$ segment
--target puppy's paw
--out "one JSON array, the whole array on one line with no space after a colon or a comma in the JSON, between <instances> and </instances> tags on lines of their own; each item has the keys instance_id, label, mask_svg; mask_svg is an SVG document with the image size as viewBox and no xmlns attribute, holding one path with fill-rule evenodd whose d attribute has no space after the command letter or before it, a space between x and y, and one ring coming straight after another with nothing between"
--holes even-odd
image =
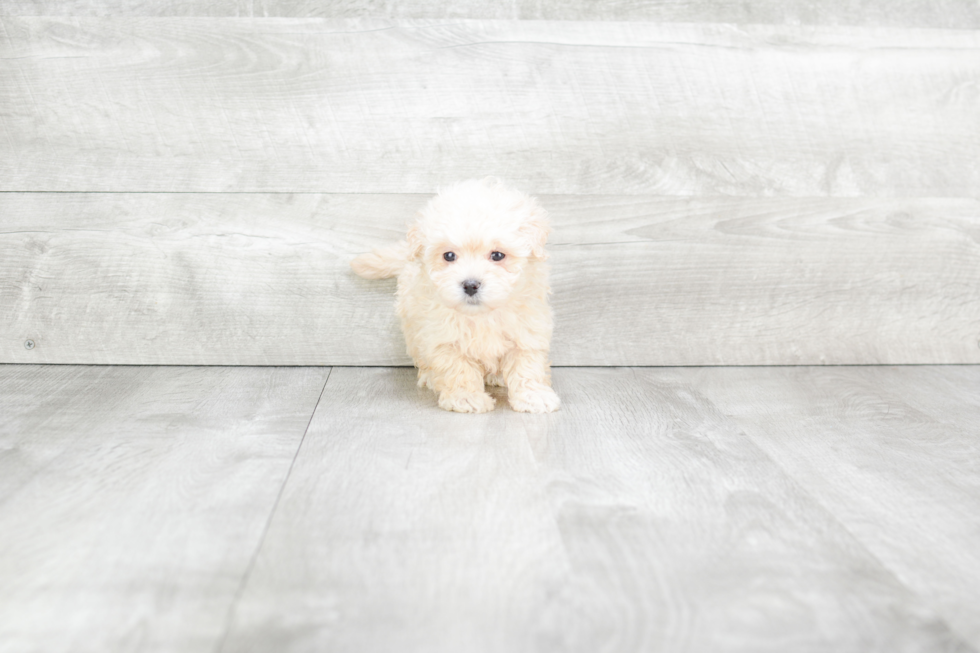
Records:
<instances>
[{"instance_id":1,"label":"puppy's paw","mask_svg":"<svg viewBox=\"0 0 980 653\"><path fill-rule=\"evenodd\" d=\"M520 412L539 413L554 412L560 408L560 399L551 387L542 385L532 388L526 388L518 392L509 392L509 403L514 410Z\"/></svg>"},{"instance_id":2,"label":"puppy's paw","mask_svg":"<svg viewBox=\"0 0 980 653\"><path fill-rule=\"evenodd\" d=\"M439 395L438 405L442 408L449 411L468 413L480 413L487 412L493 409L496 401L488 394L484 392L462 392L448 393L444 392Z\"/></svg>"}]
</instances>

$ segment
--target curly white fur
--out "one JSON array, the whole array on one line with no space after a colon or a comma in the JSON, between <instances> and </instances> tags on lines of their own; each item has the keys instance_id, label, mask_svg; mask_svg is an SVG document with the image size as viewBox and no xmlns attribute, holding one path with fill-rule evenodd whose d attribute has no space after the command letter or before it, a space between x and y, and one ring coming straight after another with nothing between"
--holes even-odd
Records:
<instances>
[{"instance_id":1,"label":"curly white fur","mask_svg":"<svg viewBox=\"0 0 980 653\"><path fill-rule=\"evenodd\" d=\"M526 412L550 412L558 409L561 401L551 387L549 353L552 324L544 246L549 231L547 215L535 200L493 178L466 181L440 192L420 212L405 241L361 255L350 263L359 276L371 279L398 276L397 308L409 353L418 368L419 382L437 392L442 409L463 412L486 412L494 408L494 400L485 390L485 384L506 386L511 408Z\"/></svg>"}]
</instances>

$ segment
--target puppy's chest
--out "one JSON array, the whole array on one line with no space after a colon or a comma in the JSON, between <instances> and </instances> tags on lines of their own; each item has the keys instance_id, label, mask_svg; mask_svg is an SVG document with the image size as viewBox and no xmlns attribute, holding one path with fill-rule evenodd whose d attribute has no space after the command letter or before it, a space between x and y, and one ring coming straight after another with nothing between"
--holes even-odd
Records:
<instances>
[{"instance_id":1,"label":"puppy's chest","mask_svg":"<svg viewBox=\"0 0 980 653\"><path fill-rule=\"evenodd\" d=\"M509 320L467 319L463 318L460 322L456 344L465 356L482 361L486 364L494 364L508 352L515 347L516 333L516 324L511 324Z\"/></svg>"}]
</instances>

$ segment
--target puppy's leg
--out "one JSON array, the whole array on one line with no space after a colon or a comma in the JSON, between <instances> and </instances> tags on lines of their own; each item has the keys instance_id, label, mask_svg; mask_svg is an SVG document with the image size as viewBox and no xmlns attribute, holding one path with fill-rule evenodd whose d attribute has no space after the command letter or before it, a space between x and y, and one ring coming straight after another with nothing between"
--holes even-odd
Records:
<instances>
[{"instance_id":1,"label":"puppy's leg","mask_svg":"<svg viewBox=\"0 0 980 653\"><path fill-rule=\"evenodd\" d=\"M487 373L485 376L485 384L491 386L501 387L505 387L506 383L505 379L502 373L498 372L494 373Z\"/></svg>"},{"instance_id":2,"label":"puppy's leg","mask_svg":"<svg viewBox=\"0 0 980 653\"><path fill-rule=\"evenodd\" d=\"M511 406L515 411L537 413L552 412L560 408L560 399L551 387L550 380L550 370L547 353L543 351L516 350L507 357L504 369L504 374L508 391L508 399Z\"/></svg>"},{"instance_id":3,"label":"puppy's leg","mask_svg":"<svg viewBox=\"0 0 980 653\"><path fill-rule=\"evenodd\" d=\"M485 391L484 380L484 372L480 366L449 350L440 352L436 360L429 362L427 384L438 393L438 405L448 411L483 413L493 409L496 401Z\"/></svg>"}]
</instances>

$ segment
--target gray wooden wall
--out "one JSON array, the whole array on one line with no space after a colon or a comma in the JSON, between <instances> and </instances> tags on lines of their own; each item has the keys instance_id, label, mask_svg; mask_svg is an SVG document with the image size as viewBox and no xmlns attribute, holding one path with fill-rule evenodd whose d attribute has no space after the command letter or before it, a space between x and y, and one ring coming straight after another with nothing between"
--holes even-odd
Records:
<instances>
[{"instance_id":1,"label":"gray wooden wall","mask_svg":"<svg viewBox=\"0 0 980 653\"><path fill-rule=\"evenodd\" d=\"M413 213L441 184L493 173L540 197L553 216L552 259L556 330L552 357L556 365L980 363L980 4L977 0L688 2L431 1L418 3L266 1L4 0L0 5L0 363L387 365L408 363L392 310L394 282L368 282L352 276L346 264L357 253L400 237Z\"/></svg>"}]
</instances>

